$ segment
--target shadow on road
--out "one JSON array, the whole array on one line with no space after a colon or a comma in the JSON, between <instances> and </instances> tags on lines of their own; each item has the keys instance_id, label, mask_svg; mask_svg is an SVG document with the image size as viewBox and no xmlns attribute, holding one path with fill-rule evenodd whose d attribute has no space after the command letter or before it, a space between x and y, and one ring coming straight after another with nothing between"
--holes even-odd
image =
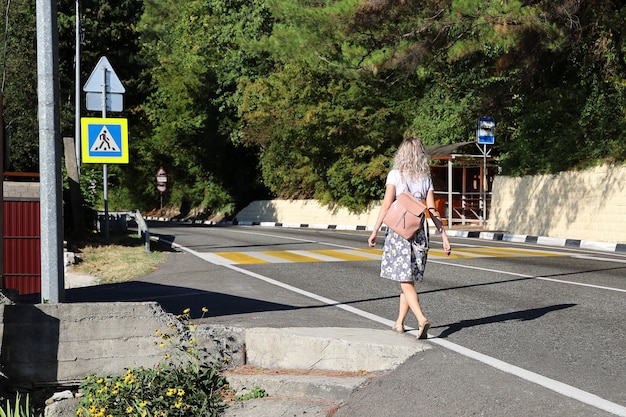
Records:
<instances>
[{"instance_id":1,"label":"shadow on road","mask_svg":"<svg viewBox=\"0 0 626 417\"><path fill-rule=\"evenodd\" d=\"M150 283L138 281L133 281L122 283L110 284L66 290L66 303L130 302L157 301L165 311L178 315L186 308L190 309L191 318L200 318L202 314L202 308L206 307L209 311L204 314L204 318L238 314L255 313L301 309L303 307L271 302L221 293L190 288ZM329 307L324 304L317 307Z\"/></svg>"},{"instance_id":2,"label":"shadow on road","mask_svg":"<svg viewBox=\"0 0 626 417\"><path fill-rule=\"evenodd\" d=\"M551 312L570 308L576 306L576 304L559 304L556 305L507 313L475 319L465 320L455 323L445 325L430 327L433 328L447 328L437 337L441 338L445 338L454 333L466 328L493 323L499 323L509 321L527 321L536 319Z\"/></svg>"}]
</instances>

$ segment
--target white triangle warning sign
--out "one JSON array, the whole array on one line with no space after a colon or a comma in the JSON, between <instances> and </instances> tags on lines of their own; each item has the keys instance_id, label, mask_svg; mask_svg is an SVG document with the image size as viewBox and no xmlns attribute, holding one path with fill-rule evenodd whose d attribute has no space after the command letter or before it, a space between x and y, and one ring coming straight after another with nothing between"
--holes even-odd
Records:
<instances>
[{"instance_id":1,"label":"white triangle warning sign","mask_svg":"<svg viewBox=\"0 0 626 417\"><path fill-rule=\"evenodd\" d=\"M119 147L107 128L107 126L103 126L101 130L93 144L90 149L91 153L96 151L101 152L121 152Z\"/></svg>"}]
</instances>

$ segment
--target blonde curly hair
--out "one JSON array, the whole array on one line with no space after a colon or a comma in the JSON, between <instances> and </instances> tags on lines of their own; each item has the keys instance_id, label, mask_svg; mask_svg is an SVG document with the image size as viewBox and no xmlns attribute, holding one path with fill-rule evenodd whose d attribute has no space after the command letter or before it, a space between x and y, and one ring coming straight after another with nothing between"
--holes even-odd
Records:
<instances>
[{"instance_id":1,"label":"blonde curly hair","mask_svg":"<svg viewBox=\"0 0 626 417\"><path fill-rule=\"evenodd\" d=\"M405 173L410 180L418 180L430 176L429 160L421 140L422 139L412 136L404 139L397 150L394 159L393 168Z\"/></svg>"}]
</instances>

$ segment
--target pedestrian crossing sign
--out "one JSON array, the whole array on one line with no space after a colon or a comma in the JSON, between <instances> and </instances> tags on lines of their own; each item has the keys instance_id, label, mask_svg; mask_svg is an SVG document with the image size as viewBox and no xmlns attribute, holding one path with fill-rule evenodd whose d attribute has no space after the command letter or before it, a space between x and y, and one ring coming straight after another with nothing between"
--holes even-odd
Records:
<instances>
[{"instance_id":1,"label":"pedestrian crossing sign","mask_svg":"<svg viewBox=\"0 0 626 417\"><path fill-rule=\"evenodd\" d=\"M121 118L81 118L81 139L82 161L86 163L115 163L122 164L129 163L128 140L128 124L127 119Z\"/></svg>"}]
</instances>

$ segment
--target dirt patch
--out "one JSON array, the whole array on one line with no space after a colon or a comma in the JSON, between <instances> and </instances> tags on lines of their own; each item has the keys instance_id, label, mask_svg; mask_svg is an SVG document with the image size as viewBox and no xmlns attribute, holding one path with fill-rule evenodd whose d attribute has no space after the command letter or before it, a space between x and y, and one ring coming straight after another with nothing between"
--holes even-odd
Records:
<instances>
[{"instance_id":1,"label":"dirt patch","mask_svg":"<svg viewBox=\"0 0 626 417\"><path fill-rule=\"evenodd\" d=\"M380 373L364 371L343 371L321 370L310 370L288 369L272 369L260 368L249 365L245 365L240 367L234 368L223 372L224 375L308 375L334 377L352 377L375 376L380 375Z\"/></svg>"}]
</instances>

